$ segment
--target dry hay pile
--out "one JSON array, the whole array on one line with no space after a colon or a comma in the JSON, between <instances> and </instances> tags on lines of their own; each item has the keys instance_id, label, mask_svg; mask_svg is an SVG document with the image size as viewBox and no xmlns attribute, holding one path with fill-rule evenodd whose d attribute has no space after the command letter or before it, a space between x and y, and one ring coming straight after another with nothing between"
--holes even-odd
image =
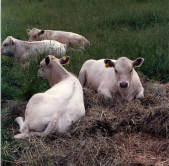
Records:
<instances>
[{"instance_id":1,"label":"dry hay pile","mask_svg":"<svg viewBox=\"0 0 169 166\"><path fill-rule=\"evenodd\" d=\"M17 148L17 152L15 149L16 157L13 163L20 165L47 165L54 166L52 165L75 166L73 165L82 166L93 166L97 165L104 166L109 166L113 165L118 166L126 166L130 165L137 166L168 166L169 164L169 95L164 86L157 83L150 83L144 78L142 81L145 88L145 99L137 99L130 102L122 102L114 97L112 101L107 101L101 96L90 90L85 90L84 94L85 98L86 116L75 124L72 127L69 132L63 135L59 135L55 134L46 138L33 137L25 141L17 141L18 143L14 149ZM12 110L14 118L14 112L19 109L17 104ZM13 133L19 132L15 129ZM21 106L23 110L23 104Z\"/></svg>"}]
</instances>

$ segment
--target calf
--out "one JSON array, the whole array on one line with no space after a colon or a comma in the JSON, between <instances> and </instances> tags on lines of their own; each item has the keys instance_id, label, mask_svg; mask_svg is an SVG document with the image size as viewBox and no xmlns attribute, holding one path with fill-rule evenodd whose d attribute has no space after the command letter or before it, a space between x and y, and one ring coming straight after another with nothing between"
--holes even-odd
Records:
<instances>
[{"instance_id":1,"label":"calf","mask_svg":"<svg viewBox=\"0 0 169 166\"><path fill-rule=\"evenodd\" d=\"M29 41L33 41L48 40L54 40L58 41L67 45L69 49L74 49L78 48L83 49L88 46L90 45L90 43L84 36L71 32L60 31L48 30L42 30L35 28L31 29L33 30L28 29L27 32L27 33L29 37Z\"/></svg>"},{"instance_id":2,"label":"calf","mask_svg":"<svg viewBox=\"0 0 169 166\"><path fill-rule=\"evenodd\" d=\"M58 59L53 56L48 55L40 64L40 68L37 74L42 78L48 80L51 86L52 87L43 93L39 93L34 95L29 101L26 107L25 114L25 120L21 117L17 117L16 120L20 127L20 134L15 135L14 138L20 139L28 137L32 135L42 136L43 137L55 132L62 133L66 132L72 124L77 121L83 116L85 115L85 111L83 97L83 91L80 83L78 79L66 70L64 68L62 65L68 63L70 57L65 57L61 59Z\"/></svg>"},{"instance_id":3,"label":"calf","mask_svg":"<svg viewBox=\"0 0 169 166\"><path fill-rule=\"evenodd\" d=\"M15 57L20 63L24 63L27 62L32 58L36 59L38 55L49 54L51 54L57 57L61 57L65 55L66 53L67 46L66 45L53 40L47 40L31 42L24 41L16 39L11 36L9 36L2 42L1 54L8 56Z\"/></svg>"},{"instance_id":4,"label":"calf","mask_svg":"<svg viewBox=\"0 0 169 166\"><path fill-rule=\"evenodd\" d=\"M118 94L125 100L129 101L135 98L140 98L144 97L144 88L143 88L138 75L134 68L135 67L140 67L144 60L143 58L137 58L137 59L133 61L129 59L126 57L122 57L117 60L104 59L98 60L87 60L83 65L79 74L79 79L83 87L86 86L91 88L95 90L99 93L103 95L107 98L112 98L112 94Z\"/></svg>"}]
</instances>

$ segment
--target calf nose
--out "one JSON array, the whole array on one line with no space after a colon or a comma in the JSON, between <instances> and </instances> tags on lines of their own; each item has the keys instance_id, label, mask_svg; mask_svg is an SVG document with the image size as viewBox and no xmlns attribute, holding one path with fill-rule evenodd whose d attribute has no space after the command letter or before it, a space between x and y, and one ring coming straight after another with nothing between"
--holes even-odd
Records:
<instances>
[{"instance_id":1,"label":"calf nose","mask_svg":"<svg viewBox=\"0 0 169 166\"><path fill-rule=\"evenodd\" d=\"M124 81L122 82L120 82L120 87L123 88L127 88L128 87L128 83Z\"/></svg>"}]
</instances>

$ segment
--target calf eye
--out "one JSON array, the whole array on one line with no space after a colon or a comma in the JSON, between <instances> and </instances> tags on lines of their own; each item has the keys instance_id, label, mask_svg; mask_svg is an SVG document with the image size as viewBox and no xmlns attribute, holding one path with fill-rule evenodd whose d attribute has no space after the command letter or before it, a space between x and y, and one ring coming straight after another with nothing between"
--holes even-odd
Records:
<instances>
[{"instance_id":1,"label":"calf eye","mask_svg":"<svg viewBox=\"0 0 169 166\"><path fill-rule=\"evenodd\" d=\"M4 47L8 46L7 42L5 45L4 43Z\"/></svg>"},{"instance_id":2,"label":"calf eye","mask_svg":"<svg viewBox=\"0 0 169 166\"><path fill-rule=\"evenodd\" d=\"M119 73L118 72L115 68L115 73Z\"/></svg>"}]
</instances>

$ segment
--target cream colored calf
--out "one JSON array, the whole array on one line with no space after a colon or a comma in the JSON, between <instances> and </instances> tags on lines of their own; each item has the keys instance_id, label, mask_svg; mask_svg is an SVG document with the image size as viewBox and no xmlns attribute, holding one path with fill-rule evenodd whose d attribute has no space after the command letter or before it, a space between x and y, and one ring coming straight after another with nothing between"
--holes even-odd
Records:
<instances>
[{"instance_id":1,"label":"cream colored calf","mask_svg":"<svg viewBox=\"0 0 169 166\"><path fill-rule=\"evenodd\" d=\"M8 36L3 42L2 44L1 53L3 55L16 57L20 63L24 63L29 61L32 58L36 59L38 55L49 54L51 54L57 57L61 57L65 55L66 53L67 47L66 45L53 40L47 40L31 42L24 41L16 39L11 36Z\"/></svg>"},{"instance_id":2,"label":"cream colored calf","mask_svg":"<svg viewBox=\"0 0 169 166\"><path fill-rule=\"evenodd\" d=\"M120 94L121 97L126 100L129 101L135 98L139 98L144 97L144 88L143 88L138 75L134 68L135 67L140 67L144 60L143 58L137 58L137 59L133 61L125 57L122 57L117 60L104 59L98 60L87 60L83 65L79 74L79 79L83 87L87 86L95 90L99 93L103 95L107 98L112 98L112 94Z\"/></svg>"},{"instance_id":3,"label":"cream colored calf","mask_svg":"<svg viewBox=\"0 0 169 166\"><path fill-rule=\"evenodd\" d=\"M50 30L42 30L35 28L31 29L33 30L28 29L27 32L27 33L29 37L29 41L33 41L48 40L55 40L65 44L71 49L75 49L77 48L84 49L84 48L89 46L90 44L90 43L84 36L71 32L60 31Z\"/></svg>"},{"instance_id":4,"label":"cream colored calf","mask_svg":"<svg viewBox=\"0 0 169 166\"><path fill-rule=\"evenodd\" d=\"M78 79L66 70L60 65L67 63L70 57L58 59L53 56L48 56L40 63L40 68L37 74L44 79L48 80L51 86L51 88L46 91L47 92L35 94L29 101L26 107L25 114L25 120L21 117L17 117L16 120L20 127L20 134L15 135L14 138L21 139L28 137L32 135L42 136L43 137L55 132L61 133L66 132L73 123L77 121L83 116L85 115L85 111L83 99L83 91L80 83Z\"/></svg>"}]
</instances>

